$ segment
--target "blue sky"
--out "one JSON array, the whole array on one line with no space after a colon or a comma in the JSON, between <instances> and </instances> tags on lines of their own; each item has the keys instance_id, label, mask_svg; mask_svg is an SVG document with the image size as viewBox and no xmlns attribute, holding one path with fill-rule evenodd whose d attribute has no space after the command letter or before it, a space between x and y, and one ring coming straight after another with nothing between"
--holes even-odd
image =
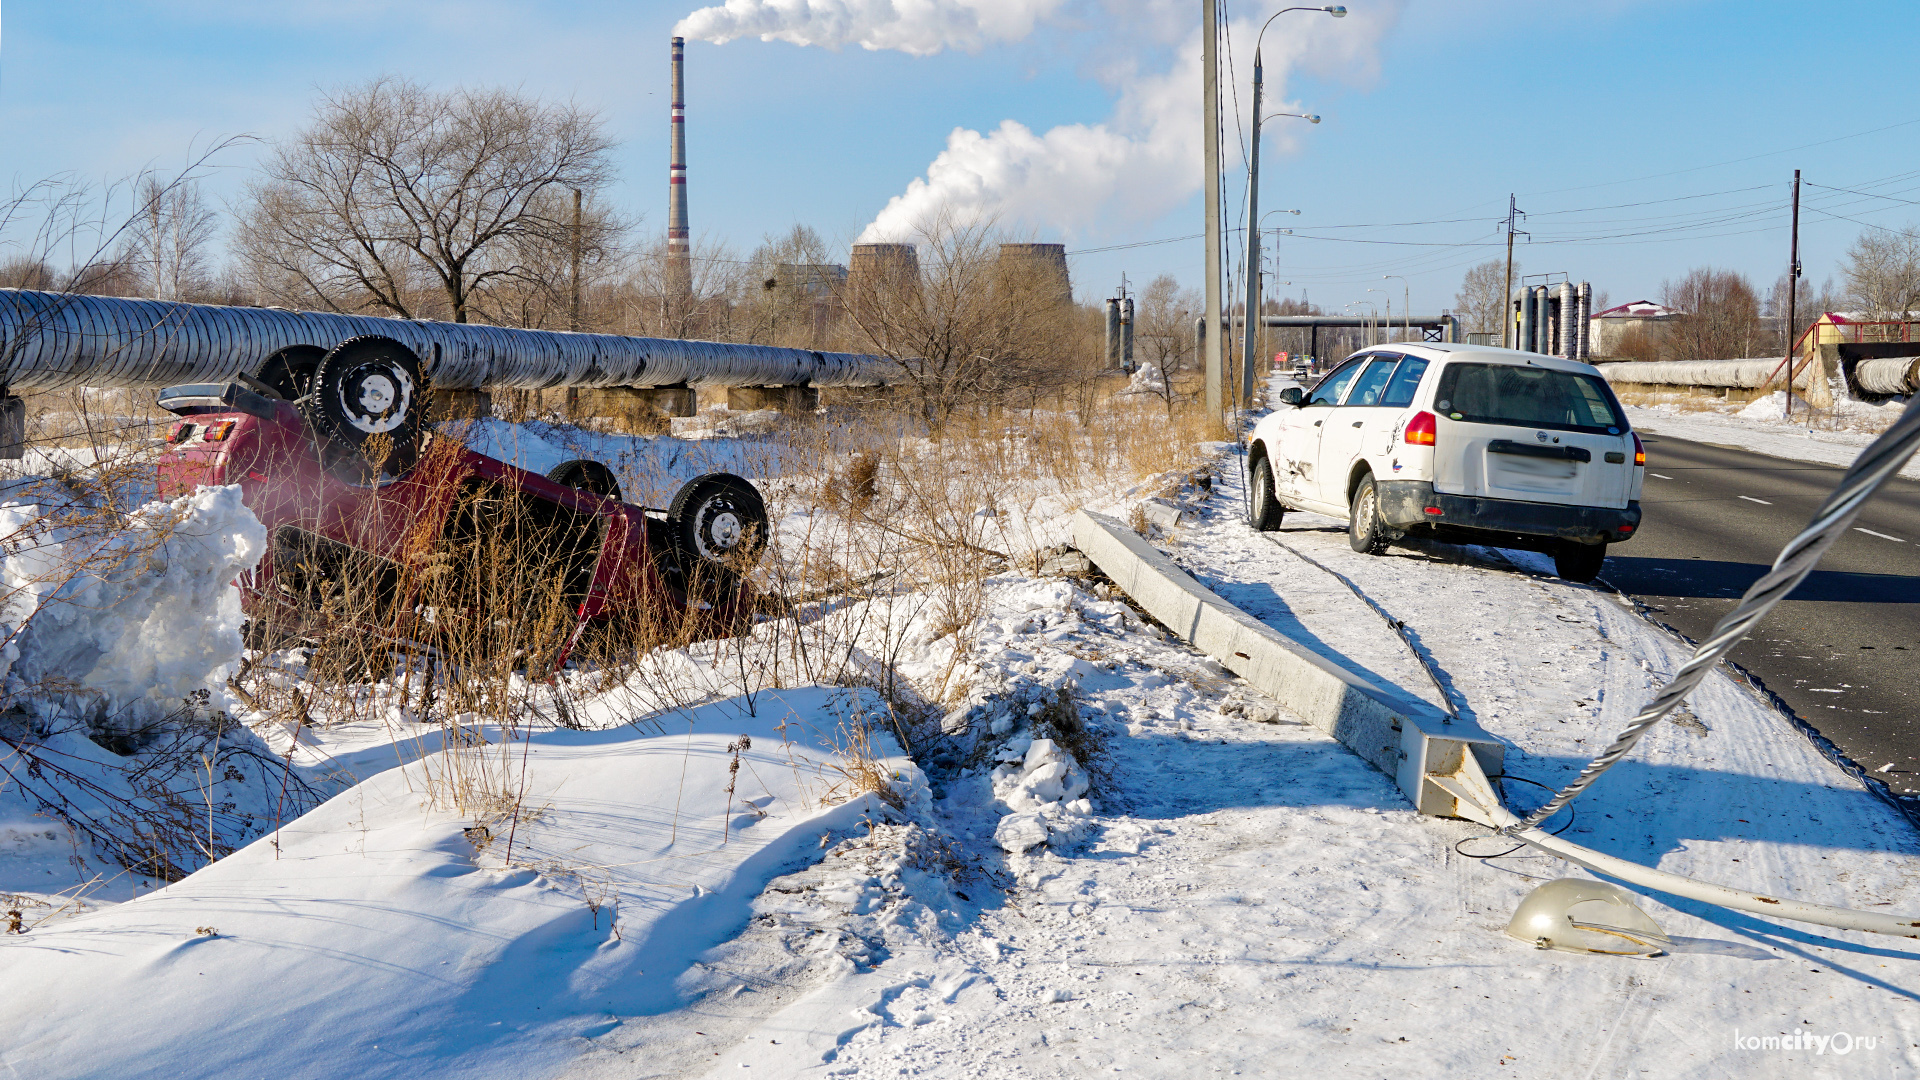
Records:
<instances>
[{"instance_id":1,"label":"blue sky","mask_svg":"<svg viewBox=\"0 0 1920 1080\"><path fill-rule=\"evenodd\" d=\"M1809 180L1802 258L1817 286L1863 226L1920 222L1920 174L1920 98L1900 59L1920 47L1920 23L1909 0L1825 3L1599 0L1555 6L1504 0L1354 0L1352 19L1288 13L1266 33L1270 107L1322 113L1321 126L1277 120L1263 150L1262 208L1302 210L1267 222L1297 230L1278 242L1279 277L1330 308L1402 287L1382 274L1405 274L1417 310L1450 305L1463 268L1498 251L1494 223L1516 191L1535 241L1518 249L1525 272L1567 271L1621 302L1656 295L1662 280L1704 264L1741 270L1765 289L1787 262L1787 185L1796 166ZM921 206L950 189L1011 227L1082 250L1190 236L1201 231L1192 83L1182 62L1198 31L1198 0L933 0L957 18L939 27L881 26L865 36L915 48L862 48L858 26L838 48L745 38L689 43L690 194L694 231L747 250L763 236L805 221L838 245L851 242L946 151L950 184L925 193ZM698 4L341 0L323 5L203 0L77 4L13 1L0 10L0 127L5 133L4 179L16 184L65 171L100 180L182 164L190 146L232 134L282 138L305 122L316 90L388 73L439 84L508 85L598 108L620 144L614 201L656 231L665 225L668 36ZM1075 255L1075 288L1084 301L1165 271L1199 283L1201 243L1188 240ZM1254 23L1280 6L1229 2L1236 95L1244 104ZM209 184L218 197L234 196L259 150L229 150ZM783 9L841 6L840 0L780 0ZM788 37L832 37L816 19ZM948 151L956 128L983 136ZM1227 181L1237 211L1245 175Z\"/></svg>"}]
</instances>

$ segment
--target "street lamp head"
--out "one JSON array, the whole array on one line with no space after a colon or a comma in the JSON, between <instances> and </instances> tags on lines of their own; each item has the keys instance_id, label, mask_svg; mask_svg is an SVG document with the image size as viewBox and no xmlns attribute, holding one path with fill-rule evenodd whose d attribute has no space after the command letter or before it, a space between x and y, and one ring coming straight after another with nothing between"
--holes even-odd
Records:
<instances>
[{"instance_id":1,"label":"street lamp head","mask_svg":"<svg viewBox=\"0 0 1920 1080\"><path fill-rule=\"evenodd\" d=\"M1312 124L1319 124L1321 121L1321 116L1317 114L1313 114L1306 117Z\"/></svg>"},{"instance_id":2,"label":"street lamp head","mask_svg":"<svg viewBox=\"0 0 1920 1080\"><path fill-rule=\"evenodd\" d=\"M1327 13L1336 18L1344 18L1348 13L1347 8L1343 5L1333 5L1323 8Z\"/></svg>"}]
</instances>

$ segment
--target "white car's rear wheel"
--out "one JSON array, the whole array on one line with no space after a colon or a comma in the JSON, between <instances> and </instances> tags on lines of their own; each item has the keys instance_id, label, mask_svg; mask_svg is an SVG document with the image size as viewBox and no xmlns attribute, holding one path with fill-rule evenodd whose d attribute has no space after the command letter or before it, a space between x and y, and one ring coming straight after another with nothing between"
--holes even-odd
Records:
<instances>
[{"instance_id":1,"label":"white car's rear wheel","mask_svg":"<svg viewBox=\"0 0 1920 1080\"><path fill-rule=\"evenodd\" d=\"M1358 553L1374 555L1382 554L1387 548L1390 535L1380 519L1378 498L1373 479L1369 474L1362 478L1354 492L1350 506L1349 537L1351 548Z\"/></svg>"},{"instance_id":2,"label":"white car's rear wheel","mask_svg":"<svg viewBox=\"0 0 1920 1080\"><path fill-rule=\"evenodd\" d=\"M1553 551L1556 574L1564 580L1579 583L1588 583L1598 576L1605 560L1607 545L1603 543L1594 545L1575 543L1565 543Z\"/></svg>"}]
</instances>

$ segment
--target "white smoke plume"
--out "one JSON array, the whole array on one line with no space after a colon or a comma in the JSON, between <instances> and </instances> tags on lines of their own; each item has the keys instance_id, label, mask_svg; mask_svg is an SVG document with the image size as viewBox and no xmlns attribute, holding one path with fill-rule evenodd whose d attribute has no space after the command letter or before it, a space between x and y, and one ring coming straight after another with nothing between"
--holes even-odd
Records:
<instances>
[{"instance_id":1,"label":"white smoke plume","mask_svg":"<svg viewBox=\"0 0 1920 1080\"><path fill-rule=\"evenodd\" d=\"M957 222L992 220L1081 236L1106 232L1103 223L1152 221L1191 198L1202 185L1201 58L1198 7L1187 0L1106 0L1106 17L1090 22L1117 39L1109 53L1122 56L1154 55L1174 46L1168 70L1142 74L1130 60L1107 64L1099 78L1119 93L1113 113L1103 123L1062 125L1040 133L1011 118L987 133L957 127L925 173L886 205L858 238L862 242L906 239L942 215ZM834 48L849 42L921 55L1023 38L1065 6L1066 0L729 0L725 6L699 9L680 23L682 35L718 42L750 35ZM1343 20L1308 11L1281 16L1263 39L1267 111L1313 111L1285 98L1288 76L1296 70L1352 81L1370 80L1378 66L1377 45L1397 21L1404 0L1373 0ZM1253 21L1232 23L1235 76L1240 83L1250 80L1253 44L1265 11ZM1286 153L1301 135L1289 120L1270 125L1264 145L1268 153ZM1228 115L1224 151L1230 166L1241 154L1236 134L1249 120ZM1236 96L1222 83L1223 105L1233 109ZM1247 87L1241 86L1237 104L1247 108Z\"/></svg>"},{"instance_id":2,"label":"white smoke plume","mask_svg":"<svg viewBox=\"0 0 1920 1080\"><path fill-rule=\"evenodd\" d=\"M948 48L975 52L989 43L1017 41L1031 34L1037 23L1061 7L1065 0L727 0L725 4L696 10L678 24L675 34L718 44L748 36L833 49L855 43L869 50L895 50L918 56L930 56Z\"/></svg>"}]
</instances>

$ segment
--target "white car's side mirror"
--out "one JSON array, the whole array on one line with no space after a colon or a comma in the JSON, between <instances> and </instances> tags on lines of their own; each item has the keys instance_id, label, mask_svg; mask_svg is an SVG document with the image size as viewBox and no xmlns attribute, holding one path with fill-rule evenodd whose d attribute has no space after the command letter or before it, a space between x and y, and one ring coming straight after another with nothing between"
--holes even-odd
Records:
<instances>
[{"instance_id":1,"label":"white car's side mirror","mask_svg":"<svg viewBox=\"0 0 1920 1080\"><path fill-rule=\"evenodd\" d=\"M1276 398L1281 403L1297 407L1302 405L1305 397L1304 392L1300 387L1295 386L1282 389Z\"/></svg>"}]
</instances>

